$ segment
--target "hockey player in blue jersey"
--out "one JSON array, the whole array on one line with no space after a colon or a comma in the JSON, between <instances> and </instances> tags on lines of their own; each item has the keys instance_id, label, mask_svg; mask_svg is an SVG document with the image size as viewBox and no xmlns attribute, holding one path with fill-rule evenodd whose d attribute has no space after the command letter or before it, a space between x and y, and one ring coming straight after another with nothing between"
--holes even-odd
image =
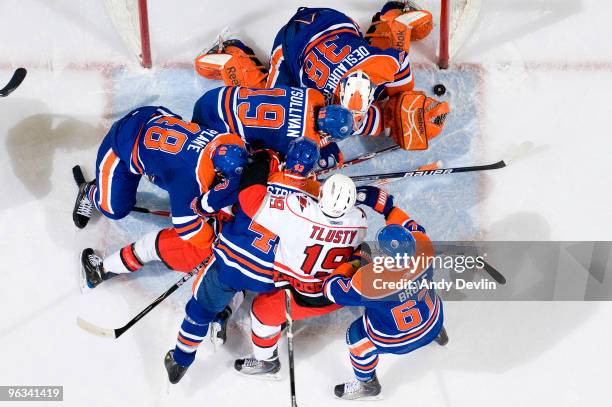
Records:
<instances>
[{"instance_id":1,"label":"hockey player in blue jersey","mask_svg":"<svg viewBox=\"0 0 612 407\"><path fill-rule=\"evenodd\" d=\"M169 193L172 218L176 238L203 250L209 250L214 236L211 226L198 216L192 205L194 199L207 191L222 177L227 178L221 187L233 182L237 184L246 162L247 154L242 141L237 135L201 128L198 124L182 121L179 116L162 107L145 106L131 112L112 126L99 148L96 163L96 180L80 185L73 212L73 220L78 228L85 227L91 216L94 207L105 216L114 219L120 219L128 215L136 203L136 191L141 178L144 174L157 185ZM93 276L87 285L94 286L100 282L103 276ZM227 202L209 203L220 209L226 206ZM88 257L91 253L83 254Z\"/></svg>"},{"instance_id":2,"label":"hockey player in blue jersey","mask_svg":"<svg viewBox=\"0 0 612 407\"><path fill-rule=\"evenodd\" d=\"M432 14L413 5L393 1L387 3L373 19L372 26L364 37L353 20L339 11L327 8L312 8L302 7L278 33L272 49L270 73L267 78L266 87L289 86L303 86L317 89L325 95L326 102L340 104L353 112L355 133L367 135L379 135L386 128L392 129L391 135L402 148L409 150L427 149L426 139L416 143L412 142L411 132L404 136L403 128L413 128L414 121L398 123L394 115L395 111L383 112L383 103L375 101L384 99L388 96L399 100L401 105L414 109L417 103L423 111L422 100L412 105L414 82L408 56L410 41L424 38L432 29ZM198 72L208 78L221 78L226 70L244 73L242 84L249 87L249 72L255 72L259 81L261 76L261 67L253 70L252 51L238 40L231 40L230 52L199 55L195 62ZM449 110L448 103L435 103L438 112L434 116L440 129ZM426 134L431 139L438 134Z\"/></svg>"},{"instance_id":3,"label":"hockey player in blue jersey","mask_svg":"<svg viewBox=\"0 0 612 407\"><path fill-rule=\"evenodd\" d=\"M186 315L179 332L175 349L168 352L164 361L170 382L177 383L183 376L194 359L197 348L206 335L210 323L215 320L217 313L223 310L236 292L243 290L258 292L268 292L275 289L273 264L278 238L274 238L271 233L252 220L253 213L247 209L249 202L243 202L234 206L234 218L224 224L218 240L214 244L214 257L196 279L193 286L193 296L186 305L185 311ZM265 156L263 165L272 165L274 171L268 176L268 171L256 171L251 174L266 173L268 191L275 196L283 196L293 192L301 192L311 196L318 196L318 182L309 176L318 160L318 149L315 143L310 140L301 138L291 143L283 170L278 172L278 161L273 158L271 164L266 151L259 152L256 156ZM206 202L211 195L231 195L233 191L227 189L220 191L212 190L201 198ZM240 188L247 188L250 181L243 179ZM261 165L262 161L256 160L252 165Z\"/></svg>"},{"instance_id":4,"label":"hockey player in blue jersey","mask_svg":"<svg viewBox=\"0 0 612 407\"><path fill-rule=\"evenodd\" d=\"M381 353L406 354L426 345L434 340L444 346L448 340L443 325L443 312L442 303L435 290L427 284L433 280L433 246L424 229L393 204L393 197L375 187L361 187L358 193L360 203L368 205L385 216L387 224L377 235L378 244L381 250L363 249L366 254L361 268L355 273L355 267L349 263L342 264L324 283L324 293L329 300L340 305L366 307L363 316L354 321L347 331L346 338L350 354L350 359L356 378L349 382L337 385L334 390L335 397L346 399L374 399L379 397L381 388L376 375L376 367ZM404 268L404 264L388 268L382 266L382 258L407 256L413 260L414 267ZM401 288L390 284L386 286L381 283L409 282Z\"/></svg>"},{"instance_id":5,"label":"hockey player in blue jersey","mask_svg":"<svg viewBox=\"0 0 612 407\"><path fill-rule=\"evenodd\" d=\"M281 160L285 157L289 144L297 138L304 137L314 141L320 147L321 167L326 168L342 164L342 155L335 141L343 140L353 133L353 118L348 110L338 105L325 106L324 97L318 90L284 86L271 89L260 89L240 87L220 87L208 91L195 103L192 121L205 127L224 132L229 131L240 135L251 152L264 147L279 153Z\"/></svg>"}]
</instances>

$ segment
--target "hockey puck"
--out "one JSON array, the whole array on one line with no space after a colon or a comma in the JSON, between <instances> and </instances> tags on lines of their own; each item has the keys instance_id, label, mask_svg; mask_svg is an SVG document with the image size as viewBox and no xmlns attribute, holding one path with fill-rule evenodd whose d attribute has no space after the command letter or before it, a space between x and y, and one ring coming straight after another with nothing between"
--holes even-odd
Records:
<instances>
[{"instance_id":1,"label":"hockey puck","mask_svg":"<svg viewBox=\"0 0 612 407\"><path fill-rule=\"evenodd\" d=\"M446 93L446 89L444 85L440 84L438 84L433 87L433 91L435 95L440 96L444 95Z\"/></svg>"}]
</instances>

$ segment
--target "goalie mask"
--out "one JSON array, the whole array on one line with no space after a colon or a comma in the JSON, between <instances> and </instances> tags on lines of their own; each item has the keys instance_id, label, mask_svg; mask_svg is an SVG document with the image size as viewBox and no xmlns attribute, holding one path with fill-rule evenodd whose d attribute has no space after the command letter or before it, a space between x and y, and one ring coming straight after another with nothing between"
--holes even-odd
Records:
<instances>
[{"instance_id":1,"label":"goalie mask","mask_svg":"<svg viewBox=\"0 0 612 407\"><path fill-rule=\"evenodd\" d=\"M447 116L450 111L449 106L447 102L440 102L435 99L426 96L424 92L411 91L404 92L389 99L384 106L384 113L385 127L390 128L390 135L396 142L401 147L406 150L424 150L428 148L428 141L436 137L442 132Z\"/></svg>"},{"instance_id":2,"label":"goalie mask","mask_svg":"<svg viewBox=\"0 0 612 407\"><path fill-rule=\"evenodd\" d=\"M370 106L374 99L374 94L377 86L370 79L366 73L360 70L357 70L350 73L339 82L340 90L339 94L340 98L340 105L346 108L352 112L354 120L354 129L357 130L360 126Z\"/></svg>"}]
</instances>

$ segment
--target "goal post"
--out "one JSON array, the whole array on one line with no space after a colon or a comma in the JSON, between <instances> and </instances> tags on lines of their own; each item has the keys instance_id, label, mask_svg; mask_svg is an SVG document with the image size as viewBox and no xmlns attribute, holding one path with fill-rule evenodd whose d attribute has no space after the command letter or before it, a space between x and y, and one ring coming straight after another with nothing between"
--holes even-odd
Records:
<instances>
[{"instance_id":1,"label":"goal post","mask_svg":"<svg viewBox=\"0 0 612 407\"><path fill-rule=\"evenodd\" d=\"M141 65L145 68L152 68L151 46L150 41L147 0L105 0L105 8L119 34L128 47L138 58Z\"/></svg>"},{"instance_id":2,"label":"goal post","mask_svg":"<svg viewBox=\"0 0 612 407\"><path fill-rule=\"evenodd\" d=\"M482 0L421 0L418 6L431 11L434 15L434 23L439 24L439 39L438 64L441 69L448 68L454 57L467 41L476 25L481 6ZM147 0L104 0L107 11L120 35L128 47L138 58L142 66L151 69L152 63Z\"/></svg>"},{"instance_id":3,"label":"goal post","mask_svg":"<svg viewBox=\"0 0 612 407\"><path fill-rule=\"evenodd\" d=\"M447 69L453 58L460 50L464 46L476 25L478 17L480 12L482 0L434 0L439 3L439 47L438 64L441 69Z\"/></svg>"},{"instance_id":4,"label":"goal post","mask_svg":"<svg viewBox=\"0 0 612 407\"><path fill-rule=\"evenodd\" d=\"M141 45L141 63L144 68L151 68L152 66L151 50L148 19L148 15L147 0L138 0L139 18L139 22Z\"/></svg>"}]
</instances>

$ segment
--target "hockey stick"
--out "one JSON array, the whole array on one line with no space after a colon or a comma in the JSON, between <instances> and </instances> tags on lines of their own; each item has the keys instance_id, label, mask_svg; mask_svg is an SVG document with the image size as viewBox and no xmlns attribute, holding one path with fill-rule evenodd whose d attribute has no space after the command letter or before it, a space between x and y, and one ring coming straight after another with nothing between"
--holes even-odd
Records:
<instances>
[{"instance_id":1,"label":"hockey stick","mask_svg":"<svg viewBox=\"0 0 612 407\"><path fill-rule=\"evenodd\" d=\"M483 269L498 283L502 285L506 284L507 281L505 277L496 269L484 260L484 265Z\"/></svg>"},{"instance_id":2,"label":"hockey stick","mask_svg":"<svg viewBox=\"0 0 612 407\"><path fill-rule=\"evenodd\" d=\"M289 364L290 380L291 402L291 407L297 407L295 383L294 351L293 342L293 322L291 314L291 293L290 289L285 289L285 310L287 325L287 332L288 354Z\"/></svg>"},{"instance_id":3,"label":"hockey stick","mask_svg":"<svg viewBox=\"0 0 612 407\"><path fill-rule=\"evenodd\" d=\"M102 337L115 339L118 338L163 301L167 298L198 272L207 265L212 256L209 256L188 273L186 274L172 286L158 297L149 305L122 327L113 329L103 328L89 322L77 316L77 325L84 330L94 335Z\"/></svg>"},{"instance_id":4,"label":"hockey stick","mask_svg":"<svg viewBox=\"0 0 612 407\"><path fill-rule=\"evenodd\" d=\"M22 83L26 76L27 72L26 68L17 68L12 77L8 83L4 88L0 89L0 97L6 97L16 89Z\"/></svg>"},{"instance_id":5,"label":"hockey stick","mask_svg":"<svg viewBox=\"0 0 612 407\"><path fill-rule=\"evenodd\" d=\"M141 207L135 207L131 209L134 212L144 213L151 214L164 217L170 217L171 215L170 211L152 210L147 208ZM74 179L77 185L78 186L86 182L81 168L78 164L72 168L72 170Z\"/></svg>"},{"instance_id":6,"label":"hockey stick","mask_svg":"<svg viewBox=\"0 0 612 407\"><path fill-rule=\"evenodd\" d=\"M362 175L358 176L350 176L351 179L356 182L361 181L370 181L396 179L408 177L416 177L434 175L444 175L453 173L457 173L483 171L498 169L506 167L513 161L519 158L528 152L533 146L532 142L526 141L517 147L507 158L491 164L448 168L443 168L432 170L428 170L422 171L416 170L388 173Z\"/></svg>"},{"instance_id":7,"label":"hockey stick","mask_svg":"<svg viewBox=\"0 0 612 407\"><path fill-rule=\"evenodd\" d=\"M165 217L171 217L171 213L168 211L156 210L152 210L147 208L141 207L135 207L131 209L134 212L144 213Z\"/></svg>"},{"instance_id":8,"label":"hockey stick","mask_svg":"<svg viewBox=\"0 0 612 407\"><path fill-rule=\"evenodd\" d=\"M379 155L384 153L394 151L400 149L400 145L393 145L374 152L368 153L365 154L344 162L343 165L317 171L316 174L317 177L339 169L358 164L362 162L367 161L374 158Z\"/></svg>"}]
</instances>

